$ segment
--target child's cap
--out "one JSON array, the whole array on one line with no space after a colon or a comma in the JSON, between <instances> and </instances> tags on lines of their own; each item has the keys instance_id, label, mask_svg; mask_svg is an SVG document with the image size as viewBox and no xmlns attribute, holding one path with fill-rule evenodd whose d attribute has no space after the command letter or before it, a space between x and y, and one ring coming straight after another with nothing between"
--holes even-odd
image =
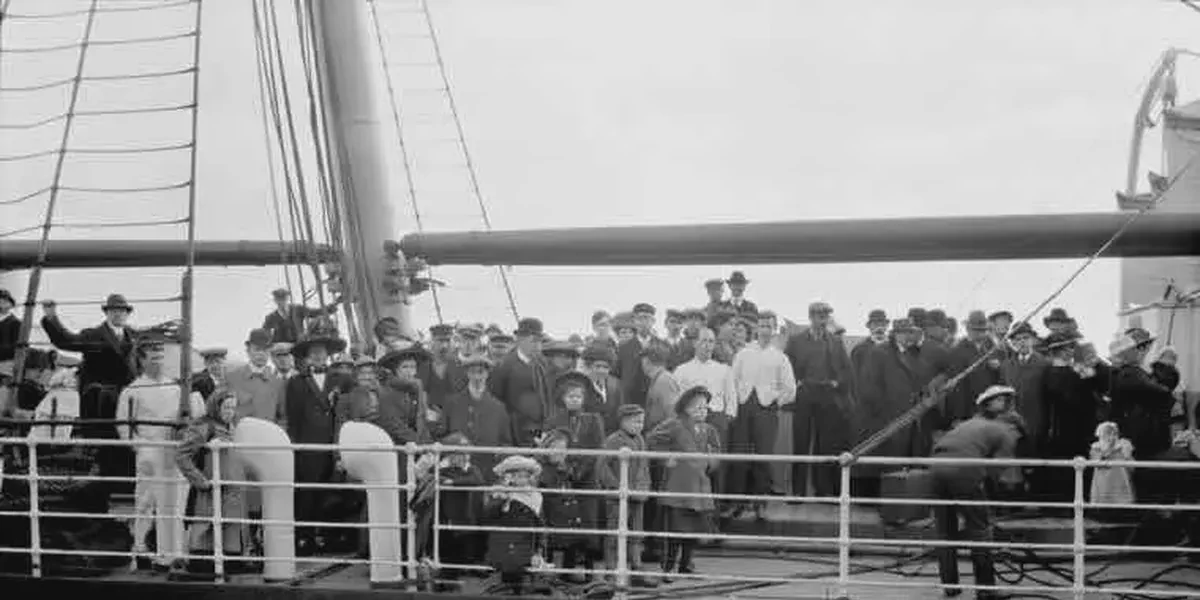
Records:
<instances>
[{"instance_id":1,"label":"child's cap","mask_svg":"<svg viewBox=\"0 0 1200 600\"><path fill-rule=\"evenodd\" d=\"M503 476L508 473L513 472L526 472L536 476L540 475L541 467L537 461L525 456L512 455L507 457L493 468L493 472L498 476Z\"/></svg>"},{"instance_id":2,"label":"child's cap","mask_svg":"<svg viewBox=\"0 0 1200 600\"><path fill-rule=\"evenodd\" d=\"M645 411L642 407L635 404L623 404L618 409L618 418L622 420L632 417L640 416L645 414Z\"/></svg>"}]
</instances>

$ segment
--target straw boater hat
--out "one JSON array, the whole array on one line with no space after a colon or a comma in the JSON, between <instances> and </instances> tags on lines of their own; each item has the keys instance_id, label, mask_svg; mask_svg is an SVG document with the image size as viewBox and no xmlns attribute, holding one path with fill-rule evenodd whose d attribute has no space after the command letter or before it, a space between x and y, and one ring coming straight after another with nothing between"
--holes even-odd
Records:
<instances>
[{"instance_id":1,"label":"straw boater hat","mask_svg":"<svg viewBox=\"0 0 1200 600\"><path fill-rule=\"evenodd\" d=\"M1015 396L1017 392L1013 387L1001 385L994 385L989 387L976 398L976 405L980 406L994 398L1005 396Z\"/></svg>"},{"instance_id":2,"label":"straw boater hat","mask_svg":"<svg viewBox=\"0 0 1200 600\"><path fill-rule=\"evenodd\" d=\"M535 460L526 456L510 455L493 468L493 473L499 477L502 477L508 473L513 472L525 472L529 473L534 477L538 477L542 469L539 463Z\"/></svg>"}]
</instances>

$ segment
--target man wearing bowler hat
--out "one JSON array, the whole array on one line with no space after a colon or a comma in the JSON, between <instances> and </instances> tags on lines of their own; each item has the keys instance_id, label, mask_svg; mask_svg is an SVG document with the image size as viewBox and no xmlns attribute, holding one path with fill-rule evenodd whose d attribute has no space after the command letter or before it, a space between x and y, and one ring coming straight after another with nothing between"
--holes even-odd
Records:
<instances>
[{"instance_id":1,"label":"man wearing bowler hat","mask_svg":"<svg viewBox=\"0 0 1200 600\"><path fill-rule=\"evenodd\" d=\"M120 294L110 294L100 308L105 318L101 324L75 333L68 330L60 321L54 300L43 301L42 326L52 344L58 349L82 354L82 362L79 371L80 419L115 419L117 402L120 392L138 376L136 333L127 323L134 307ZM129 476L133 471L133 456L130 449L121 447L100 447L95 453L101 476ZM75 437L98 439L115 439L117 435L115 425L89 424L75 428ZM109 491L127 487L127 482L102 486ZM107 493L102 503L107 511Z\"/></svg>"},{"instance_id":2,"label":"man wearing bowler hat","mask_svg":"<svg viewBox=\"0 0 1200 600\"><path fill-rule=\"evenodd\" d=\"M530 447L536 445L536 440L544 430L545 422L549 415L551 384L549 377L550 370L542 353L542 341L544 337L544 327L541 321L535 318L525 318L520 320L514 334L516 345L491 372L488 381L488 388L492 395L506 406L511 417L514 445Z\"/></svg>"},{"instance_id":3,"label":"man wearing bowler hat","mask_svg":"<svg viewBox=\"0 0 1200 600\"><path fill-rule=\"evenodd\" d=\"M750 282L742 271L733 271L730 277L726 282L730 291L730 299L726 302L736 310L739 315L755 315L759 312L756 304L745 298L745 291Z\"/></svg>"},{"instance_id":4,"label":"man wearing bowler hat","mask_svg":"<svg viewBox=\"0 0 1200 600\"><path fill-rule=\"evenodd\" d=\"M261 328L250 331L244 346L248 362L228 371L226 378L227 387L237 395L239 415L243 417L249 416L285 425L285 415L283 398L284 388L284 380L273 369L270 363L271 357L271 332Z\"/></svg>"},{"instance_id":5,"label":"man wearing bowler hat","mask_svg":"<svg viewBox=\"0 0 1200 600\"><path fill-rule=\"evenodd\" d=\"M860 376L868 354L871 348L884 344L888 341L887 333L890 322L885 311L881 309L874 309L869 312L866 324L869 336L854 346L849 355L856 377Z\"/></svg>"}]
</instances>

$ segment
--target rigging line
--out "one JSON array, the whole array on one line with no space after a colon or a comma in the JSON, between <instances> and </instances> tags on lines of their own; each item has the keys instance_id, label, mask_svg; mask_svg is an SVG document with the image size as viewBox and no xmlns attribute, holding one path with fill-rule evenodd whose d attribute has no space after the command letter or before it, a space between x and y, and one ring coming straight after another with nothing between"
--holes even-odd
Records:
<instances>
[{"instance_id":1,"label":"rigging line","mask_svg":"<svg viewBox=\"0 0 1200 600\"><path fill-rule=\"evenodd\" d=\"M136 114L145 114L188 110L195 107L191 104L178 105L142 107L127 109L78 110L72 114L62 113L36 121L14 124L0 124L0 130L27 130L64 120L69 116L74 118Z\"/></svg>"},{"instance_id":2,"label":"rigging line","mask_svg":"<svg viewBox=\"0 0 1200 600\"><path fill-rule=\"evenodd\" d=\"M293 153L300 193L300 207L307 238L312 243L316 238L313 228L311 211L308 202L308 197L303 170L290 96L285 63L279 41L279 30L277 20L277 6L272 2L271 9L264 12L266 22L268 26L268 38L274 40L274 59L280 68L277 72L283 93L284 114ZM313 245L310 243L308 252L313 275L317 282L316 287L319 302L323 308L326 304L323 287L320 283L322 277Z\"/></svg>"},{"instance_id":3,"label":"rigging line","mask_svg":"<svg viewBox=\"0 0 1200 600\"><path fill-rule=\"evenodd\" d=\"M108 40L100 40L89 42L89 45L108 47L170 41L192 37L196 34L195 30L184 33L150 37ZM72 43L42 46L10 48L4 51L15 54L26 54L49 53L79 48L80 43Z\"/></svg>"},{"instance_id":4,"label":"rigging line","mask_svg":"<svg viewBox=\"0 0 1200 600\"><path fill-rule=\"evenodd\" d=\"M354 197L353 166L336 159L347 155L343 136L332 134L328 124L329 116L326 104L322 104L319 113L321 138L317 143L318 149L324 151L323 160L330 177L330 191L334 206L331 212L336 224L335 230L339 235L345 230L348 240L339 240L339 248L345 250L348 245L352 260L350 265L356 284L355 292L363 293L365 297L358 299L371 309L359 311L357 317L361 322L355 320L350 301L344 304L350 326L364 343L368 341L365 332L371 329L370 319L376 317L381 304L377 291L380 286L374 269L370 268L365 238L362 234L362 215L355 211L347 210L348 203ZM308 66L315 76L317 96L323 99L333 97L321 65L328 66L320 37L316 35L316 23L318 19L311 1L305 0L302 11L307 18L307 40L312 62Z\"/></svg>"},{"instance_id":5,"label":"rigging line","mask_svg":"<svg viewBox=\"0 0 1200 600\"><path fill-rule=\"evenodd\" d=\"M81 193L102 193L107 194L152 192L167 191L185 188L193 184L193 180L189 179L184 181L172 184L167 184L155 186L119 188L114 188L70 186L58 186L60 190Z\"/></svg>"},{"instance_id":6,"label":"rigging line","mask_svg":"<svg viewBox=\"0 0 1200 600\"><path fill-rule=\"evenodd\" d=\"M11 0L0 0L0 82L3 82L3 59L4 55L3 50L3 42L4 38L3 34L4 30L4 25L8 18L8 9L11 3ZM3 86L0 86L0 90L2 90Z\"/></svg>"},{"instance_id":7,"label":"rigging line","mask_svg":"<svg viewBox=\"0 0 1200 600\"><path fill-rule=\"evenodd\" d=\"M139 79L162 78L196 72L196 67L189 67L185 69L137 74L121 74L80 77L84 81L135 80ZM49 90L74 83L75 78L62 78L45 82L20 86L0 86L0 92L28 92Z\"/></svg>"},{"instance_id":8,"label":"rigging line","mask_svg":"<svg viewBox=\"0 0 1200 600\"><path fill-rule=\"evenodd\" d=\"M147 146L131 148L68 148L63 151L71 154L100 155L135 154L166 152L191 149L194 147L194 142L177 142L179 143L157 146Z\"/></svg>"},{"instance_id":9,"label":"rigging line","mask_svg":"<svg viewBox=\"0 0 1200 600\"><path fill-rule=\"evenodd\" d=\"M37 258L31 270L27 284L25 303L14 362L14 367L12 383L14 387L20 386L24 378L26 351L32 329L33 314L37 302L41 279L49 248L49 239L53 221L53 217L59 194L57 189L52 189L47 204L37 251ZM84 72L89 44L95 22L98 0L91 0L84 28L75 70L76 78ZM51 184L52 188L60 183L65 164L66 153L59 151L57 157ZM60 138L60 148L65 149L69 141L74 119L68 116ZM74 110L78 102L81 83L77 80L71 89L68 105L68 113Z\"/></svg>"},{"instance_id":10,"label":"rigging line","mask_svg":"<svg viewBox=\"0 0 1200 600\"><path fill-rule=\"evenodd\" d=\"M442 53L427 0L418 0L421 9L424 14L430 40L431 40L437 67L442 80L446 98L459 140L472 191L476 199L485 228L491 232L492 225L486 204L479 183L475 165L467 143L464 129L459 112L446 71ZM520 317L517 309L515 297L506 269L503 265L497 265L497 271L500 275L514 320L519 321Z\"/></svg>"},{"instance_id":11,"label":"rigging line","mask_svg":"<svg viewBox=\"0 0 1200 600\"><path fill-rule=\"evenodd\" d=\"M312 239L305 236L300 209L306 205L305 183L299 162L295 136L286 136L284 130L284 114L280 102L280 96L287 102L286 78L280 85L277 69L281 71L285 68L277 48L273 58L272 51L276 41L272 39L267 22L268 13L265 2L257 0L254 14L256 30L263 43L263 54L267 70L271 92L273 116L285 168L285 176L289 183L289 209L292 221L293 239L310 241L307 247L311 248ZM307 297L307 290L303 289L304 283L304 268L296 266L301 279L302 291ZM321 278L314 265L312 274L315 280L314 285L319 287ZM315 259L310 252L310 264L315 265ZM294 165L296 172L293 177L291 169ZM280 61L277 66L276 59ZM289 154L289 141L291 150Z\"/></svg>"},{"instance_id":12,"label":"rigging line","mask_svg":"<svg viewBox=\"0 0 1200 600\"><path fill-rule=\"evenodd\" d=\"M290 164L283 134L279 110L276 85L273 76L273 65L267 59L267 44L260 18L260 5L256 2L252 7L253 26L255 41L256 57L259 63L260 85L264 91L265 97L270 114L270 122L273 126L275 143L279 145L279 162L287 192L289 223L292 241L304 239L299 230L295 202L294 181L291 174ZM290 276L286 276L292 298L304 298L308 291L303 268L298 265L287 265L285 269L285 277L291 267L296 269L300 294L298 296L290 284Z\"/></svg>"},{"instance_id":13,"label":"rigging line","mask_svg":"<svg viewBox=\"0 0 1200 600\"><path fill-rule=\"evenodd\" d=\"M52 190L52 187L48 186L12 199L4 200L0 201L0 206L19 204L42 195Z\"/></svg>"},{"instance_id":14,"label":"rigging line","mask_svg":"<svg viewBox=\"0 0 1200 600\"><path fill-rule=\"evenodd\" d=\"M404 166L404 176L410 202L418 232L424 233L424 224L416 192L416 188L412 172L413 168L403 134L403 125L399 111L396 91L390 72L386 48L383 38L381 22L378 16L377 4L375 0L368 1L376 41L380 54L382 67L391 110L395 133ZM443 313L437 287L433 284L430 289L439 325L444 323ZM430 276L434 276L433 267L428 268Z\"/></svg>"},{"instance_id":15,"label":"rigging line","mask_svg":"<svg viewBox=\"0 0 1200 600\"><path fill-rule=\"evenodd\" d=\"M360 228L352 235L349 229L358 222L351 218L347 224L344 214L347 199L351 197L334 156L334 149L328 123L327 104L321 103L318 111L315 103L310 106L310 115L313 119L314 144L318 151L318 158L328 179L324 182L327 187L332 206L326 206L327 214L332 217L333 223L331 240L338 249L344 251L346 246L343 236L348 237L353 258L351 267L358 280L364 283L359 287L367 289L370 306L378 306L372 270L364 266L369 264L365 257L365 245ZM310 98L324 99L330 96L323 70L320 66L323 56L321 40L317 35L316 17L311 0L295 0L297 14L306 17L307 27L302 33L307 34L308 50L311 58L302 53L302 60L311 60L311 64L305 64L314 75L316 94L310 93ZM351 298L343 293L342 304L351 338L364 344L368 341L364 333L369 329L370 311L362 311L357 317L363 320L360 330Z\"/></svg>"},{"instance_id":16,"label":"rigging line","mask_svg":"<svg viewBox=\"0 0 1200 600\"><path fill-rule=\"evenodd\" d=\"M187 223L187 217L173 219L119 222L52 222L47 225L34 225L0 232L0 238L7 238L42 229L48 226L61 229L98 229L148 227L174 225Z\"/></svg>"},{"instance_id":17,"label":"rigging line","mask_svg":"<svg viewBox=\"0 0 1200 600\"><path fill-rule=\"evenodd\" d=\"M332 246L341 250L340 216L331 187L328 170L327 148L323 146L321 134L322 121L318 115L318 100L318 94L314 87L314 62L312 40L308 34L311 24L311 15L307 15L299 0L294 0L293 5L305 85L309 126L316 160L318 185L322 210L322 223L325 229L325 234Z\"/></svg>"},{"instance_id":18,"label":"rigging line","mask_svg":"<svg viewBox=\"0 0 1200 600\"><path fill-rule=\"evenodd\" d=\"M140 11L161 10L195 3L199 0L179 0L174 2L159 4L124 7L109 6L97 8L95 12L99 14L108 13L136 12ZM87 9L77 9L77 10L48 13L11 14L6 17L15 20L48 20L89 14Z\"/></svg>"},{"instance_id":19,"label":"rigging line","mask_svg":"<svg viewBox=\"0 0 1200 600\"><path fill-rule=\"evenodd\" d=\"M278 183L275 170L275 162L268 115L269 108L261 58L259 53L260 60L256 60L256 69L259 94L259 105L263 136L264 147L266 152L268 177L272 201L271 207L278 238L281 243L281 258L286 256L287 252L286 241L282 224L283 220ZM285 284L289 293L295 295L287 262L282 260ZM256 43L256 52L258 47Z\"/></svg>"},{"instance_id":20,"label":"rigging line","mask_svg":"<svg viewBox=\"0 0 1200 600\"><path fill-rule=\"evenodd\" d=\"M192 182L188 189L186 230L187 228L187 246L184 270L180 283L181 297L180 315L182 322L180 329L181 342L179 407L177 417L182 420L189 416L192 364L192 353L194 337L194 283L197 246L196 231L198 153L196 149L199 127L200 62L202 37L200 33L203 15L201 0L196 0L194 13L193 65L196 69L192 77L191 100L194 107L191 113L191 132L189 178Z\"/></svg>"}]
</instances>

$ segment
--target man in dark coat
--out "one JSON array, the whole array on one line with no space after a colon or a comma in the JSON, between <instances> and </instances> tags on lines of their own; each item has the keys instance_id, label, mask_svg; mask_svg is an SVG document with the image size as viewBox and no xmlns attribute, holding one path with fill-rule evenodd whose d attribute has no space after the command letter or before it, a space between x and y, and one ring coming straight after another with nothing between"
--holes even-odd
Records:
<instances>
[{"instance_id":1,"label":"man in dark coat","mask_svg":"<svg viewBox=\"0 0 1200 600\"><path fill-rule=\"evenodd\" d=\"M337 311L338 304L336 300L329 305L321 308L310 308L303 305L291 303L291 295L289 291L283 288L274 290L272 294L276 308L265 316L262 328L272 331L272 343L295 343L305 329L306 319L333 314Z\"/></svg>"},{"instance_id":2,"label":"man in dark coat","mask_svg":"<svg viewBox=\"0 0 1200 600\"><path fill-rule=\"evenodd\" d=\"M336 440L337 415L335 405L337 383L327 372L330 355L344 351L347 342L339 338L336 330L313 327L304 339L294 345L292 351L300 365L300 373L287 380L284 397L288 433L291 441L298 444L334 444ZM295 483L327 483L335 474L335 456L331 450L316 451L295 451ZM295 493L295 516L297 521L319 522L325 520L322 516L325 502L331 496L326 489L297 489ZM320 531L312 528L296 528L297 554L308 555L323 550L326 542Z\"/></svg>"},{"instance_id":3,"label":"man in dark coat","mask_svg":"<svg viewBox=\"0 0 1200 600\"><path fill-rule=\"evenodd\" d=\"M797 385L796 400L794 404L793 436L794 452L798 455L838 455L853 445L851 393L855 374L842 339L831 331L832 306L818 301L809 306L810 328L788 338L784 353L788 357ZM812 465L814 493L820 496L836 495L840 487L839 468L835 465ZM795 493L803 496L806 492L810 464L794 463L792 479Z\"/></svg>"},{"instance_id":4,"label":"man in dark coat","mask_svg":"<svg viewBox=\"0 0 1200 600\"><path fill-rule=\"evenodd\" d=\"M915 348L922 331L908 319L898 319L892 322L891 342L873 348L867 357L859 387L859 410L863 416L863 430L869 435L879 431L910 409L933 378L933 368L925 362ZM928 432L921 431L919 427L909 426L883 441L871 455L903 457L927 455L932 443ZM861 469L864 494L869 495L878 491L878 473L876 469Z\"/></svg>"},{"instance_id":5,"label":"man in dark coat","mask_svg":"<svg viewBox=\"0 0 1200 600\"><path fill-rule=\"evenodd\" d=\"M759 311L757 305L744 297L746 289L749 285L750 281L742 271L734 271L726 282L730 291L730 297L727 303L734 308L739 315L757 315Z\"/></svg>"},{"instance_id":6,"label":"man in dark coat","mask_svg":"<svg viewBox=\"0 0 1200 600\"><path fill-rule=\"evenodd\" d=\"M1042 391L1045 408L1046 440L1040 458L1055 459L1069 459L1079 456L1088 457L1103 403L1102 395L1108 391L1108 379L1106 370L1096 368L1099 364L1075 363L1078 341L1067 334L1060 333L1048 335L1044 345L1049 355L1050 364L1045 371ZM1073 499L1074 480L1070 469L1048 468L1034 470L1041 476L1033 479L1030 486L1043 493L1045 501L1068 502Z\"/></svg>"},{"instance_id":7,"label":"man in dark coat","mask_svg":"<svg viewBox=\"0 0 1200 600\"><path fill-rule=\"evenodd\" d=\"M855 345L850 354L851 361L856 377L860 376L870 350L875 347L884 344L888 341L887 331L890 323L884 310L880 309L874 309L869 313L866 325L870 335Z\"/></svg>"},{"instance_id":8,"label":"man in dark coat","mask_svg":"<svg viewBox=\"0 0 1200 600\"><path fill-rule=\"evenodd\" d=\"M989 335L990 329L987 319L982 311L971 311L966 322L967 337L959 342L952 348L950 358L952 367L951 371L955 374L962 372L982 357L987 356L986 361L964 378L956 387L947 394L945 402L943 427L947 429L952 428L958 422L972 417L975 412L976 400L985 390L1001 381L1001 356L993 352L995 347Z\"/></svg>"},{"instance_id":9,"label":"man in dark coat","mask_svg":"<svg viewBox=\"0 0 1200 600\"><path fill-rule=\"evenodd\" d=\"M672 371L681 364L690 360L694 354L694 347L683 334L684 324L684 313L676 309L667 309L664 323L667 334L663 340L669 350L669 357L667 365L668 370Z\"/></svg>"},{"instance_id":10,"label":"man in dark coat","mask_svg":"<svg viewBox=\"0 0 1200 600\"><path fill-rule=\"evenodd\" d=\"M1025 435L1018 448L1019 454L1024 457L1036 457L1041 456L1046 435L1045 409L1043 394L1043 382L1046 371L1050 364L1044 356L1036 352L1035 348L1039 343L1035 331L1027 322L1017 323L1010 334L1016 350L1013 355L1002 362L1001 373L1005 384L1017 389L1015 412L1024 419L1026 426Z\"/></svg>"},{"instance_id":11,"label":"man in dark coat","mask_svg":"<svg viewBox=\"0 0 1200 600\"><path fill-rule=\"evenodd\" d=\"M13 362L20 338L21 320L14 314L15 301L9 290L0 289L0 387L4 384L7 378L13 376Z\"/></svg>"},{"instance_id":12,"label":"man in dark coat","mask_svg":"<svg viewBox=\"0 0 1200 600\"><path fill-rule=\"evenodd\" d=\"M82 363L79 371L80 419L115 419L117 403L121 390L136 378L139 372L136 351L136 331L126 325L134 307L121 294L111 294L101 307L105 320L100 325L82 330L77 333L70 332L58 319L55 301L43 302L44 315L41 324L51 342L57 349L82 353ZM133 454L129 448L104 447L97 450L96 457L101 476L130 476L133 471ZM74 430L74 437L97 439L117 439L115 425L81 425ZM106 486L111 493L113 486Z\"/></svg>"},{"instance_id":13,"label":"man in dark coat","mask_svg":"<svg viewBox=\"0 0 1200 600\"><path fill-rule=\"evenodd\" d=\"M466 374L457 361L453 342L454 330L453 326L442 324L430 326L431 340L429 349L431 360L421 363L418 368L418 377L421 381L431 407L441 410L446 398L463 390L466 386Z\"/></svg>"},{"instance_id":14,"label":"man in dark coat","mask_svg":"<svg viewBox=\"0 0 1200 600\"><path fill-rule=\"evenodd\" d=\"M515 332L516 344L514 351L507 354L489 375L488 388L492 395L506 406L512 423L514 445L529 447L534 445L539 434L544 431L545 421L549 414L549 405L552 384L548 366L542 354L542 344L544 329L542 322L535 318L525 318L520 320Z\"/></svg>"},{"instance_id":15,"label":"man in dark coat","mask_svg":"<svg viewBox=\"0 0 1200 600\"><path fill-rule=\"evenodd\" d=\"M717 315L720 310L726 307L730 307L729 302L723 299L725 283L721 278L714 278L706 281L704 285L707 293L708 300L703 310L705 315L706 321L711 322Z\"/></svg>"},{"instance_id":16,"label":"man in dark coat","mask_svg":"<svg viewBox=\"0 0 1200 600\"><path fill-rule=\"evenodd\" d=\"M662 344L661 340L653 335L652 330L656 312L654 306L647 303L638 303L633 309L635 335L630 339L619 344L617 352L617 364L612 374L621 380L623 394L627 403L636 404L645 408L647 394L649 387L649 380L643 370L641 357L644 350L654 344Z\"/></svg>"},{"instance_id":17,"label":"man in dark coat","mask_svg":"<svg viewBox=\"0 0 1200 600\"><path fill-rule=\"evenodd\" d=\"M488 447L508 447L513 445L513 433L508 412L503 404L488 391L487 384L492 365L488 359L482 356L475 356L465 360L462 365L466 372L468 383L466 389L450 396L444 406L447 430L450 434L461 433L472 445ZM471 462L479 468L485 481L490 483L495 479L493 468L499 461L499 457L493 454L471 453Z\"/></svg>"}]
</instances>

